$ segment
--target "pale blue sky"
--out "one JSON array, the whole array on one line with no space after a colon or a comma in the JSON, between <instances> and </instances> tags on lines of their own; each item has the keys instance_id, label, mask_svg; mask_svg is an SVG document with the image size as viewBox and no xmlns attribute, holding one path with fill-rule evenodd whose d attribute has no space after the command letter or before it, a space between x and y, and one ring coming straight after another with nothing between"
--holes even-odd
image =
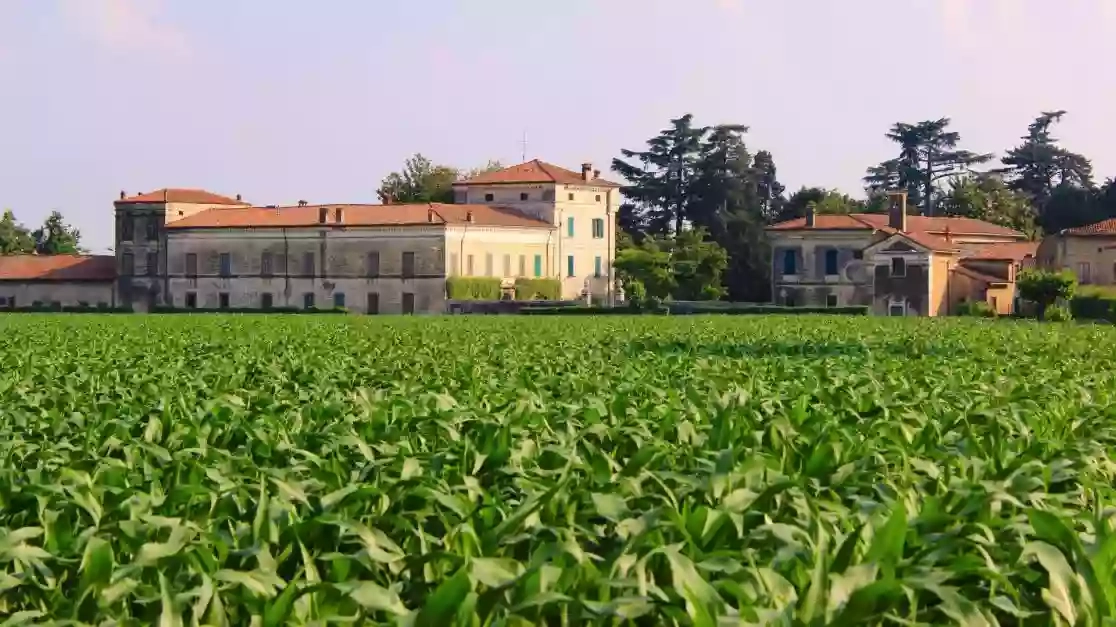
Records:
<instances>
[{"instance_id":1,"label":"pale blue sky","mask_svg":"<svg viewBox=\"0 0 1116 627\"><path fill-rule=\"evenodd\" d=\"M439 161L468 168L492 159L519 162L521 132L528 131L528 155L571 167L590 160L604 171L621 147L637 148L672 117L692 111L701 123L735 122L751 125L750 147L771 149L787 187L823 185L858 194L864 168L893 154L883 134L893 122L950 116L971 150L1000 151L1013 144L1039 110L1061 108L1070 112L1056 133L1070 147L1092 158L1100 178L1116 174L1116 0L336 0L0 0L0 204L32 224L57 207L82 230L88 246L101 251L111 242L112 202L121 189L136 193L166 186L201 187L264 204L292 202L374 202L379 179L417 150Z\"/></svg>"}]
</instances>

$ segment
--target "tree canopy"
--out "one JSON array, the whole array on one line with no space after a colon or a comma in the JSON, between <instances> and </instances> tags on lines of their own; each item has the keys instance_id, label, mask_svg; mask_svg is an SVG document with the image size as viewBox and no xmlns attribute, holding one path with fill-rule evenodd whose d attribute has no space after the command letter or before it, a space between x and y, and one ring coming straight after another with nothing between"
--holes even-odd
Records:
<instances>
[{"instance_id":1,"label":"tree canopy","mask_svg":"<svg viewBox=\"0 0 1116 627\"><path fill-rule=\"evenodd\" d=\"M40 227L32 231L17 221L12 210L6 209L0 221L0 255L35 254L45 255L64 254L74 254L83 252L80 246L81 235L79 231L66 223L60 212L54 211L48 216Z\"/></svg>"},{"instance_id":2,"label":"tree canopy","mask_svg":"<svg viewBox=\"0 0 1116 627\"><path fill-rule=\"evenodd\" d=\"M490 161L484 166L466 171L450 166L436 164L419 152L406 160L401 171L393 172L384 178L377 192L380 201L385 204L424 203L430 202L453 203L452 183L465 178L469 178L485 172L497 170L503 167L498 161Z\"/></svg>"}]
</instances>

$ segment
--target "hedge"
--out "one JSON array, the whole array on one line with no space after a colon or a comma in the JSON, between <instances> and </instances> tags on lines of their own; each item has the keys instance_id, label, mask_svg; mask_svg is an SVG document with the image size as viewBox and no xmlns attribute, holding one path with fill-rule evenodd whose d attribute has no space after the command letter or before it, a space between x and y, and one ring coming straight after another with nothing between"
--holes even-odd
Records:
<instances>
[{"instance_id":1,"label":"hedge","mask_svg":"<svg viewBox=\"0 0 1116 627\"><path fill-rule=\"evenodd\" d=\"M162 314L193 314L197 313L246 314L339 314L348 313L348 309L341 307L320 309L312 308L279 307L265 308L184 308L165 306L159 306L151 310L151 313Z\"/></svg>"},{"instance_id":2,"label":"hedge","mask_svg":"<svg viewBox=\"0 0 1116 627\"><path fill-rule=\"evenodd\" d=\"M452 300L477 300L486 301L501 300L501 279L493 277L472 277L452 276L447 278L446 283L448 298Z\"/></svg>"},{"instance_id":3,"label":"hedge","mask_svg":"<svg viewBox=\"0 0 1116 627\"><path fill-rule=\"evenodd\" d=\"M1100 320L1116 323L1116 297L1094 294L1090 295L1073 297L1070 301L1070 311L1075 319Z\"/></svg>"},{"instance_id":4,"label":"hedge","mask_svg":"<svg viewBox=\"0 0 1116 627\"><path fill-rule=\"evenodd\" d=\"M98 313L102 314L109 313L133 313L132 308L128 307L94 306L53 306L48 304L35 306L37 305L18 307L6 307L0 308L0 312L23 313Z\"/></svg>"},{"instance_id":5,"label":"hedge","mask_svg":"<svg viewBox=\"0 0 1116 627\"><path fill-rule=\"evenodd\" d=\"M522 301L542 300L545 301L556 301L561 299L561 284L558 279L548 278L518 278L515 283L515 299Z\"/></svg>"},{"instance_id":6,"label":"hedge","mask_svg":"<svg viewBox=\"0 0 1116 627\"><path fill-rule=\"evenodd\" d=\"M671 315L694 315L709 314L732 315L787 315L810 314L851 315L868 315L869 308L865 306L827 307L792 307L769 305L754 305L731 307L718 306L700 307L687 307L676 311L671 308ZM526 307L520 311L525 315L625 315L658 314L654 311L643 311L622 307L594 307Z\"/></svg>"}]
</instances>

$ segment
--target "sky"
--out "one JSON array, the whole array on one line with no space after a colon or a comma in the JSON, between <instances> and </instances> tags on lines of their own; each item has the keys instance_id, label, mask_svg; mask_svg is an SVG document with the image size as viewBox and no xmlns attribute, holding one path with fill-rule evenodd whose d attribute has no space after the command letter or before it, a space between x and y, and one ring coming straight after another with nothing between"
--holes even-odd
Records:
<instances>
[{"instance_id":1,"label":"sky","mask_svg":"<svg viewBox=\"0 0 1116 627\"><path fill-rule=\"evenodd\" d=\"M966 149L999 153L1015 144L1041 110L1068 110L1055 134L1067 147L1091 157L1100 180L1116 173L1116 0L566 0L559 2L499 0L0 0L0 205L31 226L57 208L81 231L86 247L100 252L112 245L113 201L122 190L135 194L165 187L197 187L263 204L374 202L379 181L417 151L438 162L469 169L495 158L508 165L521 161L525 133L527 155L574 169L587 160L605 172L621 148L638 149L673 118L691 112L699 124L746 123L751 150L770 149L787 188L819 185L860 195L863 170L896 152L883 135L894 122L951 117Z\"/></svg>"}]
</instances>

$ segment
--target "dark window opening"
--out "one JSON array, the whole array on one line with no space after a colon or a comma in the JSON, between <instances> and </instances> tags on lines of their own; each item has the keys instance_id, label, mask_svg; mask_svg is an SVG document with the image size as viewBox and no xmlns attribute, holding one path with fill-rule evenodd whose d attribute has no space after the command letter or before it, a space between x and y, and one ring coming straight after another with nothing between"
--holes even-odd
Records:
<instances>
[{"instance_id":1,"label":"dark window opening","mask_svg":"<svg viewBox=\"0 0 1116 627\"><path fill-rule=\"evenodd\" d=\"M315 257L313 252L305 252L303 259L303 276L312 277L315 275Z\"/></svg>"},{"instance_id":2,"label":"dark window opening","mask_svg":"<svg viewBox=\"0 0 1116 627\"><path fill-rule=\"evenodd\" d=\"M305 293L303 296L303 303L304 309L311 309L315 307L315 297L314 293Z\"/></svg>"},{"instance_id":3,"label":"dark window opening","mask_svg":"<svg viewBox=\"0 0 1116 627\"><path fill-rule=\"evenodd\" d=\"M857 260L859 260L863 259L863 251L861 250L855 250L853 254L853 258Z\"/></svg>"},{"instance_id":4,"label":"dark window opening","mask_svg":"<svg viewBox=\"0 0 1116 627\"><path fill-rule=\"evenodd\" d=\"M224 309L229 308L229 303L230 299L229 297L229 293L225 292L218 293L219 308Z\"/></svg>"},{"instance_id":5,"label":"dark window opening","mask_svg":"<svg viewBox=\"0 0 1116 627\"><path fill-rule=\"evenodd\" d=\"M414 295L415 294L407 292L402 294L402 312L405 314L413 314L415 310Z\"/></svg>"},{"instance_id":6,"label":"dark window opening","mask_svg":"<svg viewBox=\"0 0 1116 627\"><path fill-rule=\"evenodd\" d=\"M838 298L836 294L826 294L826 307L838 307Z\"/></svg>"},{"instance_id":7,"label":"dark window opening","mask_svg":"<svg viewBox=\"0 0 1116 627\"><path fill-rule=\"evenodd\" d=\"M226 278L230 277L232 273L231 270L231 253L220 253L219 258L219 272L221 277Z\"/></svg>"},{"instance_id":8,"label":"dark window opening","mask_svg":"<svg viewBox=\"0 0 1116 627\"><path fill-rule=\"evenodd\" d=\"M122 274L125 276L130 276L134 274L134 257L132 253L124 253L122 256Z\"/></svg>"},{"instance_id":9,"label":"dark window opening","mask_svg":"<svg viewBox=\"0 0 1116 627\"><path fill-rule=\"evenodd\" d=\"M366 267L367 277L378 277L380 273L380 257L379 252L371 252L367 254Z\"/></svg>"},{"instance_id":10,"label":"dark window opening","mask_svg":"<svg viewBox=\"0 0 1116 627\"><path fill-rule=\"evenodd\" d=\"M186 276L192 278L196 278L198 274L197 254L193 253L188 253L186 256Z\"/></svg>"},{"instance_id":11,"label":"dark window opening","mask_svg":"<svg viewBox=\"0 0 1116 627\"><path fill-rule=\"evenodd\" d=\"M486 202L492 202L494 199L494 195L491 193L487 193L484 198Z\"/></svg>"},{"instance_id":12,"label":"dark window opening","mask_svg":"<svg viewBox=\"0 0 1116 627\"><path fill-rule=\"evenodd\" d=\"M797 260L796 252L793 250L785 250L783 253L783 275L795 275L797 272L796 264Z\"/></svg>"},{"instance_id":13,"label":"dark window opening","mask_svg":"<svg viewBox=\"0 0 1116 627\"><path fill-rule=\"evenodd\" d=\"M336 308L342 308L346 306L345 294L341 292L335 292L333 295L333 306Z\"/></svg>"},{"instance_id":14,"label":"dark window opening","mask_svg":"<svg viewBox=\"0 0 1116 627\"><path fill-rule=\"evenodd\" d=\"M521 193L520 196L520 200L523 201L527 201L529 197L530 196L526 193Z\"/></svg>"},{"instance_id":15,"label":"dark window opening","mask_svg":"<svg viewBox=\"0 0 1116 627\"><path fill-rule=\"evenodd\" d=\"M404 252L402 255L402 278L413 278L415 275L415 252ZM471 273L471 267L470 269L470 275Z\"/></svg>"},{"instance_id":16,"label":"dark window opening","mask_svg":"<svg viewBox=\"0 0 1116 627\"><path fill-rule=\"evenodd\" d=\"M892 277L906 277L906 260L900 257L894 257L891 261L890 273Z\"/></svg>"},{"instance_id":17,"label":"dark window opening","mask_svg":"<svg viewBox=\"0 0 1116 627\"><path fill-rule=\"evenodd\" d=\"M262 293L261 296L261 300L260 304L262 309L271 309L273 306L273 295L270 293Z\"/></svg>"},{"instance_id":18,"label":"dark window opening","mask_svg":"<svg viewBox=\"0 0 1116 627\"><path fill-rule=\"evenodd\" d=\"M154 252L148 252L146 258L146 274L151 277L158 275L158 253Z\"/></svg>"},{"instance_id":19,"label":"dark window opening","mask_svg":"<svg viewBox=\"0 0 1116 627\"><path fill-rule=\"evenodd\" d=\"M827 250L825 254L825 275L838 275L838 250Z\"/></svg>"},{"instance_id":20,"label":"dark window opening","mask_svg":"<svg viewBox=\"0 0 1116 627\"><path fill-rule=\"evenodd\" d=\"M132 241L134 236L134 220L133 216L127 215L121 216L121 241Z\"/></svg>"},{"instance_id":21,"label":"dark window opening","mask_svg":"<svg viewBox=\"0 0 1116 627\"><path fill-rule=\"evenodd\" d=\"M188 308L193 309L197 308L197 294L194 292L187 292L185 296L185 307Z\"/></svg>"},{"instance_id":22,"label":"dark window opening","mask_svg":"<svg viewBox=\"0 0 1116 627\"><path fill-rule=\"evenodd\" d=\"M271 252L263 252L261 255L261 268L260 272L261 276L267 278L273 276L273 258Z\"/></svg>"},{"instance_id":23,"label":"dark window opening","mask_svg":"<svg viewBox=\"0 0 1116 627\"><path fill-rule=\"evenodd\" d=\"M158 223L155 215L148 215L145 223L146 239L150 241L157 240L158 238Z\"/></svg>"},{"instance_id":24,"label":"dark window opening","mask_svg":"<svg viewBox=\"0 0 1116 627\"><path fill-rule=\"evenodd\" d=\"M366 310L368 314L379 314L379 297L378 293L369 293L367 296L367 303Z\"/></svg>"}]
</instances>

